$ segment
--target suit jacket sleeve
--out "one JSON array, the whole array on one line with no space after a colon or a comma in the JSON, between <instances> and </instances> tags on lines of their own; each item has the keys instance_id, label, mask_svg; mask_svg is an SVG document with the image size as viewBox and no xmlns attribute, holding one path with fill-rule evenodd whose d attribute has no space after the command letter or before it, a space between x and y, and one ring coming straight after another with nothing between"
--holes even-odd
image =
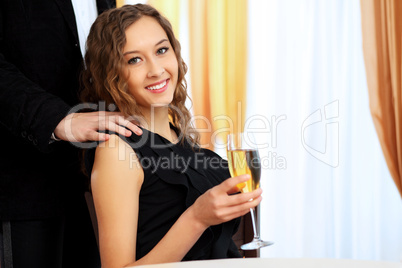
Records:
<instances>
[{"instance_id":1,"label":"suit jacket sleeve","mask_svg":"<svg viewBox=\"0 0 402 268\"><path fill-rule=\"evenodd\" d=\"M14 135L26 140L42 151L49 151L49 146L50 136L59 122L64 118L70 109L70 106L60 98L49 93L26 77L16 66L7 61L3 52L4 32L4 18L3 9L0 5L0 124L2 125Z\"/></svg>"},{"instance_id":2,"label":"suit jacket sleeve","mask_svg":"<svg viewBox=\"0 0 402 268\"><path fill-rule=\"evenodd\" d=\"M42 151L49 151L50 137L57 125L67 114L71 107L78 103L78 78L82 62L82 56L79 48L73 8L71 2L63 0L45 1L28 1L0 0L0 125L15 136L24 139ZM114 6L114 1L108 0L96 0L99 13Z\"/></svg>"}]
</instances>

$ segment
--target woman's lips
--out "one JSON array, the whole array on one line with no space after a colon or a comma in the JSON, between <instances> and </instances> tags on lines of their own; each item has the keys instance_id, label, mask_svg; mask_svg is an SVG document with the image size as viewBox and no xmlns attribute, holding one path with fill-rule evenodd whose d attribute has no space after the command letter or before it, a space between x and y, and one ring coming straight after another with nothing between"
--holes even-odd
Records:
<instances>
[{"instance_id":1,"label":"woman's lips","mask_svg":"<svg viewBox=\"0 0 402 268\"><path fill-rule=\"evenodd\" d=\"M170 79L166 79L158 83L150 85L150 86L145 87L147 90L153 93L160 93L165 91L168 87L168 86Z\"/></svg>"}]
</instances>

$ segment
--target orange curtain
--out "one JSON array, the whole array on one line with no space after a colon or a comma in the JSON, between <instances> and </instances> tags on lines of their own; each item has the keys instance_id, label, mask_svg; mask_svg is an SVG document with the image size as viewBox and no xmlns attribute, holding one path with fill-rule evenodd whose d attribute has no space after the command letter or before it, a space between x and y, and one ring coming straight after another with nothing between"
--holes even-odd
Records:
<instances>
[{"instance_id":1,"label":"orange curtain","mask_svg":"<svg viewBox=\"0 0 402 268\"><path fill-rule=\"evenodd\" d=\"M116 7L120 7L124 5L125 4L125 0L116 0Z\"/></svg>"},{"instance_id":2,"label":"orange curtain","mask_svg":"<svg viewBox=\"0 0 402 268\"><path fill-rule=\"evenodd\" d=\"M181 2L184 0L148 0L147 3L155 8L168 19L172 26L176 38L179 38L179 34L180 12L180 8Z\"/></svg>"},{"instance_id":3,"label":"orange curtain","mask_svg":"<svg viewBox=\"0 0 402 268\"><path fill-rule=\"evenodd\" d=\"M147 0L146 3L154 7L155 8L164 15L168 19L172 26L175 34L178 39L179 33L180 11L180 5L183 0ZM120 7L127 3L131 3L133 2L122 0L116 0L116 7Z\"/></svg>"},{"instance_id":4,"label":"orange curtain","mask_svg":"<svg viewBox=\"0 0 402 268\"><path fill-rule=\"evenodd\" d=\"M402 37L401 33L402 29L402 1L398 0L361 0L361 11L363 42L363 48L371 112L374 123L382 148L391 175L402 197L402 119L401 78Z\"/></svg>"},{"instance_id":5,"label":"orange curtain","mask_svg":"<svg viewBox=\"0 0 402 268\"><path fill-rule=\"evenodd\" d=\"M196 127L201 133L201 146L213 149L215 141L219 141L225 144L226 134L230 131L242 131L246 107L247 48L247 0L199 0L195 1L189 0L190 57L191 85Z\"/></svg>"}]
</instances>

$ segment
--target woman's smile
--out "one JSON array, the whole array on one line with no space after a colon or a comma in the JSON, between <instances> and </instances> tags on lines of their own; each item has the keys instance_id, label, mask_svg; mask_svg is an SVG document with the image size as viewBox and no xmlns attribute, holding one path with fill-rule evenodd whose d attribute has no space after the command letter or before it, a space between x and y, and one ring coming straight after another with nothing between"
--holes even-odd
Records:
<instances>
[{"instance_id":1,"label":"woman's smile","mask_svg":"<svg viewBox=\"0 0 402 268\"><path fill-rule=\"evenodd\" d=\"M159 82L149 85L145 87L146 89L153 93L161 93L165 91L168 87L170 79L166 79Z\"/></svg>"}]
</instances>

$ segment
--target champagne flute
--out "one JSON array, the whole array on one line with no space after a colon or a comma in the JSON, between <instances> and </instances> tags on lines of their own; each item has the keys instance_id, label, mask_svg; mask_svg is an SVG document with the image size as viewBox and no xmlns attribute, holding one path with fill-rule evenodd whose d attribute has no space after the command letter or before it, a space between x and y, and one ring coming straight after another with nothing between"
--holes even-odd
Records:
<instances>
[{"instance_id":1,"label":"champagne flute","mask_svg":"<svg viewBox=\"0 0 402 268\"><path fill-rule=\"evenodd\" d=\"M252 191L259 188L261 172L261 164L260 159L253 134L251 133L244 132L242 133L229 134L227 142L227 152L230 172L232 177L247 174L251 175L251 179L244 183L239 183L237 186L243 193ZM246 244L241 245L241 250L255 250L263 247L272 245L273 242L261 240L257 231L255 217L255 208L250 208L250 213L252 221L254 236L253 240Z\"/></svg>"}]
</instances>

